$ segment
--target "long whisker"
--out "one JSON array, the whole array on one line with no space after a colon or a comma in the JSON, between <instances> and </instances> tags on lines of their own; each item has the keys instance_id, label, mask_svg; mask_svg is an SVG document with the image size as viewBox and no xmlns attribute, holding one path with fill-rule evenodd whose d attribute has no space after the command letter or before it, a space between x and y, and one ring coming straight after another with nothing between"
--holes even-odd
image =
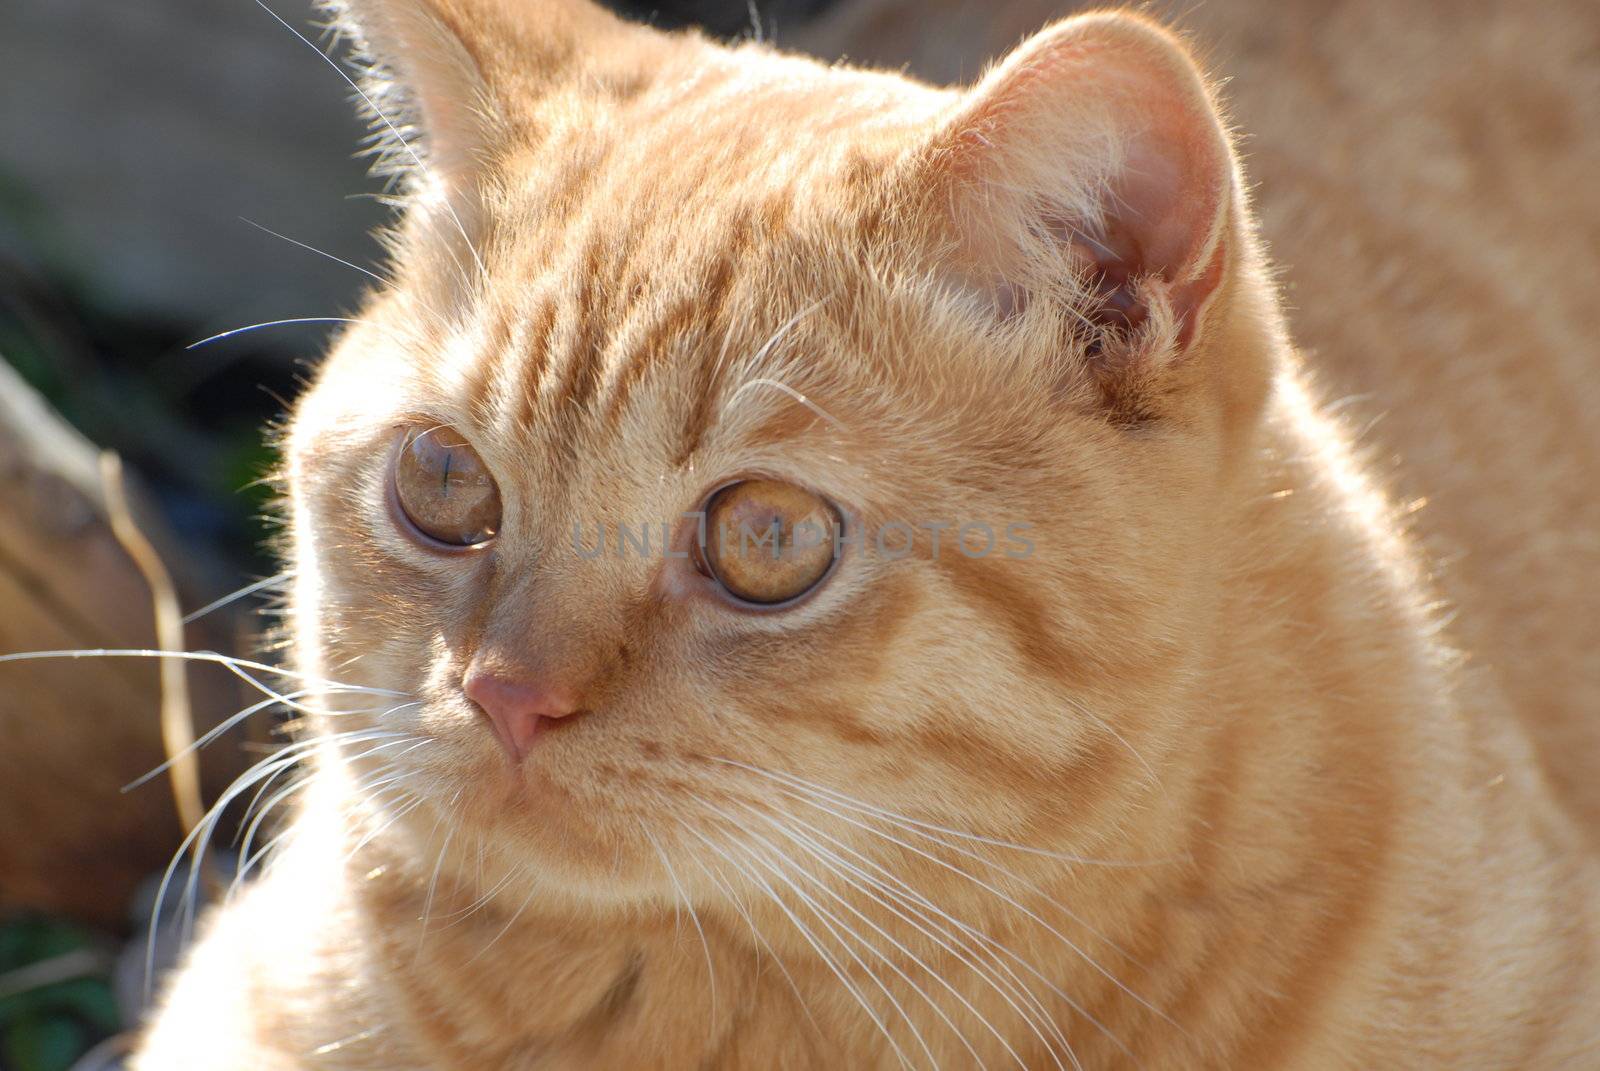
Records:
<instances>
[{"instance_id":1,"label":"long whisker","mask_svg":"<svg viewBox=\"0 0 1600 1071\"><path fill-rule=\"evenodd\" d=\"M989 954L984 961L990 963L1009 980L1005 988L1016 995L1033 1009L1066 1051L1071 1052L1071 1046L1037 997L1000 956L1013 960L1071 1007L1073 1003L1069 996L1028 962L991 936L954 917L917 891L896 875L843 841L827 833L818 827L794 817L794 821L806 827L812 837L826 840L837 852L847 854L861 865L854 866L835 853L834 857L843 866L924 918L937 917L943 925L958 931L962 936L950 936L961 950L974 956L980 955L965 938L974 941ZM989 977L979 964L972 963L981 976ZM989 983L999 989L999 985L991 978Z\"/></svg>"},{"instance_id":2,"label":"long whisker","mask_svg":"<svg viewBox=\"0 0 1600 1071\"><path fill-rule=\"evenodd\" d=\"M938 1062L914 1019L886 984L856 952L845 936L853 938L855 944L885 964L927 1002L932 1003L925 993L886 955L863 937L835 914L822 906L764 854L747 850L748 857L771 874L794 894L838 943L842 949L883 994L905 1023L931 1064L937 1069ZM757 834L749 833L751 837L771 850L771 844ZM803 868L795 867L796 873L804 873Z\"/></svg>"},{"instance_id":3,"label":"long whisker","mask_svg":"<svg viewBox=\"0 0 1600 1071\"><path fill-rule=\"evenodd\" d=\"M378 273L312 245L276 231L248 218L240 217L240 221L271 236L360 273L377 283L384 290L396 292L393 281ZM435 324L442 328L448 327L449 320L429 303L411 294L401 295L416 301L417 305L432 318Z\"/></svg>"},{"instance_id":4,"label":"long whisker","mask_svg":"<svg viewBox=\"0 0 1600 1071\"><path fill-rule=\"evenodd\" d=\"M345 711L314 710L297 703L299 697L323 692L328 689L302 689L280 695L275 693L247 707L223 721L190 744L158 765L122 787L121 792L125 793L137 788L159 775L184 756L204 747L253 715L263 710L280 706L324 716L357 716L375 714L380 718L420 704L413 702L381 710L376 707Z\"/></svg>"},{"instance_id":5,"label":"long whisker","mask_svg":"<svg viewBox=\"0 0 1600 1071\"><path fill-rule=\"evenodd\" d=\"M958 950L925 923L902 912L872 888L851 878L849 864L782 822L755 808L746 806L749 811L816 859L847 884L870 898L935 942L941 949L954 956L985 980L1017 1014L1027 1022L1054 1057L1052 1042L1042 1034L1032 1017L1044 1010L1035 1002L1031 1012L1022 1007L969 956ZM1026 1068L1026 1063L997 1028L992 1025L958 990L913 955L913 959L966 1007L1006 1050L1019 1066ZM1057 1030L1058 1039L1070 1054L1071 1050ZM1060 1061L1056 1059L1057 1068L1062 1068ZM906 955L913 954L902 948Z\"/></svg>"},{"instance_id":6,"label":"long whisker","mask_svg":"<svg viewBox=\"0 0 1600 1071\"><path fill-rule=\"evenodd\" d=\"M439 929L448 929L465 921L493 900L499 892L505 888L517 874L516 869L508 869L504 876L486 891L481 892L477 899L466 907L457 911L439 916L439 920L449 920ZM480 867L481 865L481 849L480 845ZM481 873L479 887L481 890Z\"/></svg>"},{"instance_id":7,"label":"long whisker","mask_svg":"<svg viewBox=\"0 0 1600 1071\"><path fill-rule=\"evenodd\" d=\"M342 864L346 865L358 855L363 848L419 807L423 801L420 797L415 799L393 812L383 824L365 834L343 857Z\"/></svg>"},{"instance_id":8,"label":"long whisker","mask_svg":"<svg viewBox=\"0 0 1600 1071\"><path fill-rule=\"evenodd\" d=\"M283 234L253 220L240 216L240 221L271 236L360 273L386 289L392 285L390 280L373 271L321 249Z\"/></svg>"},{"instance_id":9,"label":"long whisker","mask_svg":"<svg viewBox=\"0 0 1600 1071\"><path fill-rule=\"evenodd\" d=\"M185 350L192 350L243 334L273 327L308 324L359 324L365 322L359 319L346 317L296 317L260 322L223 331L186 345Z\"/></svg>"},{"instance_id":10,"label":"long whisker","mask_svg":"<svg viewBox=\"0 0 1600 1071\"><path fill-rule=\"evenodd\" d=\"M767 387L784 393L835 428L843 429L843 424L804 395L779 380L763 377L751 379L741 384L720 407L720 420L748 390L757 387ZM819 299L802 309L777 328L767 340L748 360L748 366L759 367L764 360L801 321L823 305L825 299ZM720 373L726 350L720 356L712 378Z\"/></svg>"},{"instance_id":11,"label":"long whisker","mask_svg":"<svg viewBox=\"0 0 1600 1071\"><path fill-rule=\"evenodd\" d=\"M399 698L410 698L409 693L379 688L346 684L276 666L208 651L177 651L143 648L95 648L17 652L0 655L0 663L62 658L73 659L92 657L131 658L176 658L217 664L290 679L324 688Z\"/></svg>"},{"instance_id":12,"label":"long whisker","mask_svg":"<svg viewBox=\"0 0 1600 1071\"><path fill-rule=\"evenodd\" d=\"M877 837L887 840L952 872L995 896L1039 925L1082 959L1088 966L1149 1011L1182 1032L1182 1027L1113 975L1083 949L1037 913L989 882L916 846L797 792L785 792L790 796ZM1126 1050L1126 1046L1107 1028L1078 1003L1061 994L1071 1008L1097 1028L1114 1043ZM1065 912L1076 920L1077 916Z\"/></svg>"},{"instance_id":13,"label":"long whisker","mask_svg":"<svg viewBox=\"0 0 1600 1071\"><path fill-rule=\"evenodd\" d=\"M252 858L251 847L259 828L277 804L312 783L311 777L305 776L280 791L250 817L250 809L245 813L249 823L240 852L240 868L233 881L234 886L241 884L266 855L268 847L264 847ZM356 792L370 799L383 788L406 779L410 775L404 771L396 773L381 768L366 780L357 783ZM432 738L421 738L385 761L391 764L406 754L435 742ZM355 759L364 758L389 745L380 745L359 755Z\"/></svg>"},{"instance_id":14,"label":"long whisker","mask_svg":"<svg viewBox=\"0 0 1600 1071\"><path fill-rule=\"evenodd\" d=\"M902 825L1018 852L1050 858L1076 865L1115 868L1136 868L1167 865L1182 861L1178 859L1139 860L1105 860L1052 851L984 835L969 833L893 812L791 774L765 769L731 759L713 757L711 761L733 766L772 780L786 783L793 787L823 795L850 809L865 812Z\"/></svg>"},{"instance_id":15,"label":"long whisker","mask_svg":"<svg viewBox=\"0 0 1600 1071\"><path fill-rule=\"evenodd\" d=\"M313 783L311 776L303 775L292 781L259 806L262 793L269 784L285 770L273 775L252 800L246 810L245 819L248 824L239 852L239 865L224 897L225 901L231 901L237 890L245 884L249 875L264 858L277 841L276 837L253 855L254 840L260 827L278 804Z\"/></svg>"},{"instance_id":16,"label":"long whisker","mask_svg":"<svg viewBox=\"0 0 1600 1071\"><path fill-rule=\"evenodd\" d=\"M417 952L419 959L422 950L422 946L428 933L430 917L439 878L453 837L458 828L458 823L453 821L448 826L430 878L424 902ZM441 819L445 813L441 811Z\"/></svg>"},{"instance_id":17,"label":"long whisker","mask_svg":"<svg viewBox=\"0 0 1600 1071\"><path fill-rule=\"evenodd\" d=\"M979 837L916 820L853 798L845 794L792 775L781 775L771 771L759 771L798 788L801 792L816 794L849 810L871 815L966 858L971 859L1018 883L1083 927L1130 963L1142 969L1149 969L1109 937L1091 925L1079 915L1046 894L1035 884L1013 871L989 858L927 831L931 829L944 830L951 836L986 844L993 842L995 846L1031 851L1025 846ZM1095 969L1109 978L1121 988L1126 988L1103 970L1099 964L1068 942L1070 946L1087 960ZM1149 1010L1182 1032L1182 1028L1157 1009L1140 1000ZM1078 857L1064 857L1057 853L1049 853L1050 857L1061 858L1065 861L1076 861ZM812 805L820 807L815 800L805 800ZM1092 861L1104 865L1111 865L1101 861ZM940 859L940 865L950 865ZM876 835L884 835L873 830ZM1129 993L1137 999L1137 994Z\"/></svg>"},{"instance_id":18,"label":"long whisker","mask_svg":"<svg viewBox=\"0 0 1600 1071\"><path fill-rule=\"evenodd\" d=\"M251 583L213 601L183 617L181 623L188 625L237 600L283 583L293 578L294 571L287 571Z\"/></svg>"},{"instance_id":19,"label":"long whisker","mask_svg":"<svg viewBox=\"0 0 1600 1071\"><path fill-rule=\"evenodd\" d=\"M1102 941L1129 962L1143 969L1148 968L1109 938L1063 904L1049 897L1037 885L1001 864L964 846L927 831L942 828L908 818L895 812L856 800L842 793L796 778L791 778L801 793L813 793L848 810L869 815L1000 873L1037 895ZM988 844L990 838L975 838L968 834L965 839ZM1025 848L1000 841L995 846ZM951 836L961 837L957 831L950 831Z\"/></svg>"},{"instance_id":20,"label":"long whisker","mask_svg":"<svg viewBox=\"0 0 1600 1071\"><path fill-rule=\"evenodd\" d=\"M911 1068L910 1062L883 1020L860 990L848 977L832 955L823 947L805 924L788 906L766 881L747 867L741 867L736 860L719 846L712 842L686 823L680 823L689 834L699 840L736 870L758 886L789 920L796 930L856 1001L886 1040L903 1068ZM750 855L747 848L744 854Z\"/></svg>"},{"instance_id":21,"label":"long whisker","mask_svg":"<svg viewBox=\"0 0 1600 1071\"><path fill-rule=\"evenodd\" d=\"M204 821L205 831L197 845L185 888L184 899L184 914L186 930L195 920L199 877L203 860L229 801L250 786L246 784L229 790L207 814ZM290 756L290 762L276 764L273 773L266 780L268 784L286 770L299 764L302 757L316 746L334 741L347 742L358 738L364 741L371 739L359 730L355 730L326 737L311 738L305 742L312 747L298 750L292 745L281 750L276 757ZM410 734L398 734L401 739L384 741L349 760L356 761L410 739L416 739ZM236 872L235 883L242 876Z\"/></svg>"},{"instance_id":22,"label":"long whisker","mask_svg":"<svg viewBox=\"0 0 1600 1071\"><path fill-rule=\"evenodd\" d=\"M154 980L155 941L169 888L179 862L187 855L191 855L191 878L200 865L200 854L190 852L209 837L210 828L231 802L261 779L272 776L286 765L295 763L307 748L326 742L326 737L292 744L256 764L239 776L209 809L202 821L189 831L171 859L158 886L146 947L145 964L145 990L147 995L151 992ZM348 738L370 739L399 738L407 735L383 730L361 730L341 736Z\"/></svg>"},{"instance_id":23,"label":"long whisker","mask_svg":"<svg viewBox=\"0 0 1600 1071\"><path fill-rule=\"evenodd\" d=\"M126 793L138 788L158 776L183 757L205 746L213 740L260 711L280 705L278 699L269 697L248 706L223 721L182 750L121 787L120 792ZM295 696L308 694L308 690L289 693Z\"/></svg>"},{"instance_id":24,"label":"long whisker","mask_svg":"<svg viewBox=\"0 0 1600 1071\"><path fill-rule=\"evenodd\" d=\"M306 705L260 680L236 664L224 664L226 669L264 695L289 710L314 717L332 717L356 715L371 712L360 710L331 710ZM334 695L354 694L359 695L386 695L388 690L368 688L354 685L332 684L306 690L310 692L325 692ZM392 708L390 712L417 705L417 700ZM411 698L403 693L395 693L395 697Z\"/></svg>"},{"instance_id":25,"label":"long whisker","mask_svg":"<svg viewBox=\"0 0 1600 1071\"><path fill-rule=\"evenodd\" d=\"M641 831L653 846L669 878L688 913L697 932L704 953L710 991L710 1037L714 1040L716 1036L717 1012L717 990L715 970L708 940L692 901L684 887L679 880L663 847L641 819L639 823Z\"/></svg>"},{"instance_id":26,"label":"long whisker","mask_svg":"<svg viewBox=\"0 0 1600 1071\"><path fill-rule=\"evenodd\" d=\"M963 994L905 945L859 910L824 881L802 868L795 868L797 872L870 929L942 986L982 1023L989 1029L1025 1071L1027 1066L999 1033ZM981 1068L987 1066L965 1035L940 1005L888 957L863 940L863 945L875 954L915 991L957 1038ZM751 833L753 837L777 856L783 854L779 847L758 834ZM780 833L785 833L784 824L763 813L755 813ZM826 865L826 860L816 853L808 851L809 855ZM718 811L725 821L731 821L730 817ZM929 1050L929 1058L937 1061Z\"/></svg>"},{"instance_id":27,"label":"long whisker","mask_svg":"<svg viewBox=\"0 0 1600 1071\"><path fill-rule=\"evenodd\" d=\"M687 856L727 898L727 902L743 917L750 929L752 936L760 948L766 951L794 994L798 1004L820 1036L822 1031L796 981L766 937L760 930L751 914L734 890L720 874L712 869L709 862L701 860L698 856L692 854Z\"/></svg>"},{"instance_id":28,"label":"long whisker","mask_svg":"<svg viewBox=\"0 0 1600 1071\"><path fill-rule=\"evenodd\" d=\"M467 962L465 966L469 966L488 952L502 938L507 934L530 905L538 891L537 881L530 881L528 894L519 907L510 917L501 929L476 953ZM522 872L524 877L529 876L525 867Z\"/></svg>"},{"instance_id":29,"label":"long whisker","mask_svg":"<svg viewBox=\"0 0 1600 1071\"><path fill-rule=\"evenodd\" d=\"M298 779L291 780L290 784L271 797L263 805L263 797L279 776L299 769L298 763L283 767L259 784L241 819L245 829L239 853L240 864L228 890L229 899L244 879L250 868L251 851L258 828L278 802L311 783L311 778L303 773ZM241 843L237 830L235 836L236 843Z\"/></svg>"}]
</instances>

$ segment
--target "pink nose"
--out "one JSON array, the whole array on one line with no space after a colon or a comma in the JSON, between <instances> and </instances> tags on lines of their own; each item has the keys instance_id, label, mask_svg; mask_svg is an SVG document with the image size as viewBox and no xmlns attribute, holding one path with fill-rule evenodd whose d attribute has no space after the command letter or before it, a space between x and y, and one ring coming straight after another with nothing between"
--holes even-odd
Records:
<instances>
[{"instance_id":1,"label":"pink nose","mask_svg":"<svg viewBox=\"0 0 1600 1071\"><path fill-rule=\"evenodd\" d=\"M497 674L483 668L474 668L468 672L463 686L465 694L485 712L498 739L515 764L524 759L540 731L550 723L578 713L578 697L569 691L558 687L540 686Z\"/></svg>"}]
</instances>

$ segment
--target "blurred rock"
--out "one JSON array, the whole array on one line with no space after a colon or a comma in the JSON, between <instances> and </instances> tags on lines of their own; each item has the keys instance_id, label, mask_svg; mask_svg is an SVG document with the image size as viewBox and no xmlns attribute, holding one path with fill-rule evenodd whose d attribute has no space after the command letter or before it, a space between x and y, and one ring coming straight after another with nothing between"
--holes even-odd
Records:
<instances>
[{"instance_id":1,"label":"blurred rock","mask_svg":"<svg viewBox=\"0 0 1600 1071\"><path fill-rule=\"evenodd\" d=\"M362 135L337 74L251 0L143 0L129 5L93 0L6 0L0 8L0 251L46 276L69 279L100 308L115 314L227 326L256 319L333 314L348 304L362 278L349 270L241 224L240 215L359 263L370 259L374 248L364 235L383 215L373 201L345 199L377 188L353 154ZM283 17L313 37L307 0L273 0Z\"/></svg>"},{"instance_id":2,"label":"blurred rock","mask_svg":"<svg viewBox=\"0 0 1600 1071\"><path fill-rule=\"evenodd\" d=\"M131 893L147 872L166 864L181 836L169 788L162 778L124 794L122 787L164 759L159 721L160 689L155 660L87 657L0 663L0 864L0 911L47 911L111 927L120 924ZM156 643L150 589L108 525L97 450L59 420L5 363L0 363L0 565L0 654L104 648L150 648ZM186 607L219 587L211 548L173 535L135 486L129 490L139 525L167 563ZM237 682L216 667L188 674L197 736L243 705ZM207 801L244 766L237 733L203 750L201 758ZM231 609L191 624L185 637L192 649L227 650L241 645Z\"/></svg>"}]
</instances>

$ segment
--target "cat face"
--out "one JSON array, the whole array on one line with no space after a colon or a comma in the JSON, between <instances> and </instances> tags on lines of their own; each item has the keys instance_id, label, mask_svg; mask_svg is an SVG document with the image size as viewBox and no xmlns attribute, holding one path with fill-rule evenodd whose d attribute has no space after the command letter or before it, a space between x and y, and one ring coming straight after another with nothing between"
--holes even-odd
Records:
<instances>
[{"instance_id":1,"label":"cat face","mask_svg":"<svg viewBox=\"0 0 1600 1071\"><path fill-rule=\"evenodd\" d=\"M877 810L1064 853L1114 854L1115 816L1149 788L1163 753L1181 744L1181 710L1212 587L1206 527L1250 377L1206 368L1230 342L1212 302L1224 287L1232 162L1200 83L1172 44L1137 22L1081 20L1042 36L968 95L627 26L576 4L537 29L489 4L471 21L455 5L371 4L353 12L428 130L428 167L413 170L390 286L373 294L299 406L288 445L297 580L295 642L307 669L408 697L360 719L427 744L385 756L434 823L444 814L509 865L533 867L585 899L731 890L745 858L794 850L793 831L872 857L896 850L868 829ZM1096 99L1078 65L1089 52L1099 85L1109 68L1174 100L1127 131L1117 100ZM1091 199L1107 189L1136 209L1124 220ZM1177 185L1201 209L1159 213ZM1126 136L1110 163L1096 122ZM1076 159L1045 195L1025 185ZM1140 178L1116 185L1115 169L1132 161ZM1038 144L1066 145L1041 164Z\"/></svg>"}]
</instances>

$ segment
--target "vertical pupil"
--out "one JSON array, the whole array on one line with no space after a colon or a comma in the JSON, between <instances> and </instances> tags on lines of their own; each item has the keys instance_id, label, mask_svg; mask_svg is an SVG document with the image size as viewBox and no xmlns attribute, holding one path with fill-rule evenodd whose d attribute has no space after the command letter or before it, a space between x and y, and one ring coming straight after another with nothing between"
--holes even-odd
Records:
<instances>
[{"instance_id":1,"label":"vertical pupil","mask_svg":"<svg viewBox=\"0 0 1600 1071\"><path fill-rule=\"evenodd\" d=\"M472 447L450 429L437 428L412 434L406 441L392 476L399 505L415 527L431 538L452 545L469 546L494 536L500 520L500 502L497 488L482 461Z\"/></svg>"},{"instance_id":2,"label":"vertical pupil","mask_svg":"<svg viewBox=\"0 0 1600 1071\"><path fill-rule=\"evenodd\" d=\"M776 481L750 480L732 485L717 493L708 507L711 522L704 571L736 598L758 604L773 604L795 598L814 587L827 573L837 553L836 542L841 523L836 509L822 498L802 488Z\"/></svg>"}]
</instances>

